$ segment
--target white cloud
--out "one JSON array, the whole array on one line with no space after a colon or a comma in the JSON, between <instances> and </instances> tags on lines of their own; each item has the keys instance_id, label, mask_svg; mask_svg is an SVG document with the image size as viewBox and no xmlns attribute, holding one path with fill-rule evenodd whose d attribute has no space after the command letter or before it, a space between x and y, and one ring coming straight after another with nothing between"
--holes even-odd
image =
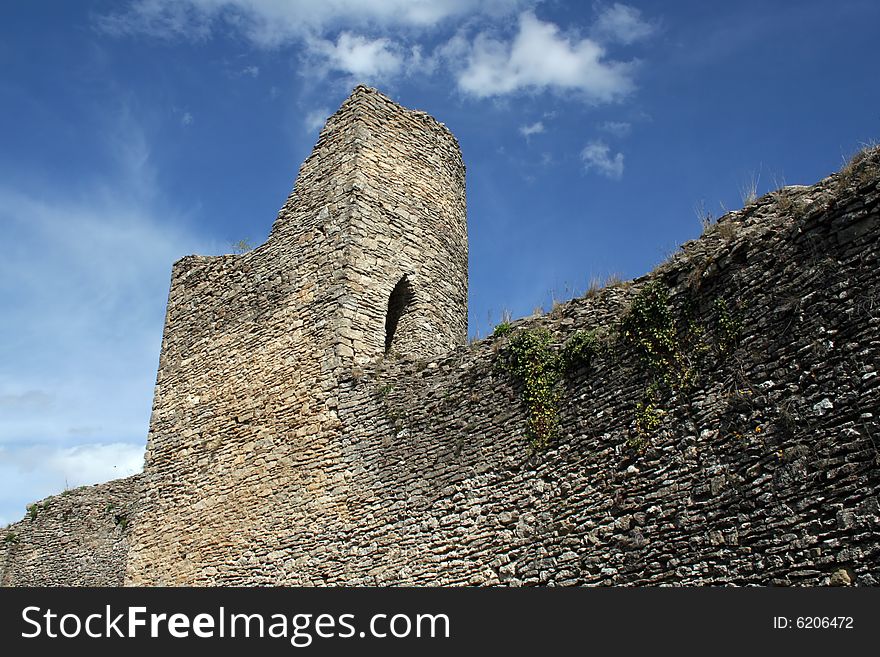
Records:
<instances>
[{"instance_id":1,"label":"white cloud","mask_svg":"<svg viewBox=\"0 0 880 657\"><path fill-rule=\"evenodd\" d=\"M544 133L545 127L541 121L537 121L537 122L527 125L520 126L519 131L523 136L527 138L534 134Z\"/></svg>"},{"instance_id":2,"label":"white cloud","mask_svg":"<svg viewBox=\"0 0 880 657\"><path fill-rule=\"evenodd\" d=\"M481 32L476 38L469 53L466 67L458 76L458 85L463 91L480 98L530 91L578 92L589 102L612 102L626 96L633 88L631 77L633 64L606 60L604 47L589 38L573 40L563 35L555 24L542 21L529 11L520 15L518 32L510 43L496 40Z\"/></svg>"},{"instance_id":3,"label":"white cloud","mask_svg":"<svg viewBox=\"0 0 880 657\"><path fill-rule=\"evenodd\" d=\"M539 20L531 10L542 0L322 0L133 0L97 19L98 28L117 36L144 34L162 38L201 42L217 35L235 35L264 50L297 45L305 49L313 76L338 71L358 82L385 83L399 76L432 75L441 63L452 71L461 90L478 98L493 97L524 91L578 92L588 103L617 101L631 92L634 62L609 60L604 44L629 43L646 37L655 29L636 9L620 3L601 7L589 37L562 33L557 25ZM486 30L487 24L508 24L507 18L518 15L518 32L510 39L503 39ZM425 50L425 38L457 25L457 32L432 50ZM248 65L241 74L256 77L260 68Z\"/></svg>"},{"instance_id":4,"label":"white cloud","mask_svg":"<svg viewBox=\"0 0 880 657\"><path fill-rule=\"evenodd\" d=\"M97 483L111 479L131 475L141 471L143 467L145 448L144 444L108 443L106 444L89 444L59 449L49 449L42 457L42 461L50 471L54 471L64 476L71 487Z\"/></svg>"},{"instance_id":5,"label":"white cloud","mask_svg":"<svg viewBox=\"0 0 880 657\"><path fill-rule=\"evenodd\" d=\"M312 133L322 128L326 122L332 111L324 107L310 111L307 113L304 119L304 127L307 132Z\"/></svg>"},{"instance_id":6,"label":"white cloud","mask_svg":"<svg viewBox=\"0 0 880 657\"><path fill-rule=\"evenodd\" d=\"M188 253L211 253L213 245L186 230L187 217L163 203L150 158L151 142L124 107L114 108L105 121L104 143L94 143L115 155L110 174L86 184L65 187L57 181L31 181L32 191L0 182L0 221L8 244L0 263L0 295L3 299L0 331L0 516L15 521L8 510L63 489L65 476L71 486L129 474L132 454L144 452L172 262ZM130 455L110 446L119 442L130 446Z\"/></svg>"},{"instance_id":7,"label":"white cloud","mask_svg":"<svg viewBox=\"0 0 880 657\"><path fill-rule=\"evenodd\" d=\"M619 43L627 45L643 39L653 34L656 29L654 25L642 19L640 10L620 3L616 3L608 7L602 8L593 27L592 34L599 41L610 43Z\"/></svg>"},{"instance_id":8,"label":"white cloud","mask_svg":"<svg viewBox=\"0 0 880 657\"><path fill-rule=\"evenodd\" d=\"M32 444L25 446L0 446L0 527L22 519L28 504L70 488L99 483L132 475L142 470L145 447L143 443L115 443L85 444L68 447L46 444ZM21 495L22 489L27 491L26 497Z\"/></svg>"},{"instance_id":9,"label":"white cloud","mask_svg":"<svg viewBox=\"0 0 880 657\"><path fill-rule=\"evenodd\" d=\"M421 45L415 45L410 48L409 55L406 60L405 69L406 76L429 76L435 72L440 62L440 58L435 52L428 56L424 56Z\"/></svg>"},{"instance_id":10,"label":"white cloud","mask_svg":"<svg viewBox=\"0 0 880 657\"><path fill-rule=\"evenodd\" d=\"M624 156L621 152L611 156L609 146L600 141L592 141L585 146L581 153L581 158L587 171L592 171L612 179L621 179L624 168Z\"/></svg>"},{"instance_id":11,"label":"white cloud","mask_svg":"<svg viewBox=\"0 0 880 657\"><path fill-rule=\"evenodd\" d=\"M306 37L338 29L386 29L399 28L420 29L431 28L447 21L474 15L495 16L508 15L534 4L535 0L369 0L198 0L133 0L122 9L100 17L97 25L105 31L116 35L143 34L164 38L182 38L190 40L204 40L220 30L233 31L244 36L259 48L275 48Z\"/></svg>"},{"instance_id":12,"label":"white cloud","mask_svg":"<svg viewBox=\"0 0 880 657\"><path fill-rule=\"evenodd\" d=\"M128 476L142 471L146 444L115 443L85 444L68 447L62 447L46 444L38 444L16 449L0 446L0 452L4 466L18 470L26 474L39 470L44 470L62 486L66 484L70 488L104 482L113 479Z\"/></svg>"},{"instance_id":13,"label":"white cloud","mask_svg":"<svg viewBox=\"0 0 880 657\"><path fill-rule=\"evenodd\" d=\"M0 187L0 222L14 244L0 260L0 293L4 300L4 310L0 317L0 396L3 412L0 416L0 444L68 436L71 428L101 425L91 439L107 436L126 437L145 434L172 261L205 246L177 226L156 217L121 186L119 198L105 198L103 190L93 191L91 202L78 201L65 194L42 193L37 197Z\"/></svg>"},{"instance_id":14,"label":"white cloud","mask_svg":"<svg viewBox=\"0 0 880 657\"><path fill-rule=\"evenodd\" d=\"M617 137L624 137L630 134L632 127L630 123L624 122L607 121L602 123L597 127L602 131Z\"/></svg>"},{"instance_id":15,"label":"white cloud","mask_svg":"<svg viewBox=\"0 0 880 657\"><path fill-rule=\"evenodd\" d=\"M385 38L371 39L344 31L338 37L335 43L328 40L318 39L310 39L307 44L310 52L321 59L320 67L343 73L351 77L354 82L379 82L393 77L402 70L404 57L399 46Z\"/></svg>"},{"instance_id":16,"label":"white cloud","mask_svg":"<svg viewBox=\"0 0 880 657\"><path fill-rule=\"evenodd\" d=\"M250 65L242 68L241 74L249 76L253 78L257 78L260 72L260 68L255 65Z\"/></svg>"},{"instance_id":17,"label":"white cloud","mask_svg":"<svg viewBox=\"0 0 880 657\"><path fill-rule=\"evenodd\" d=\"M456 62L463 61L468 55L471 49L471 45L464 30L460 29L451 37L447 41L436 48L434 54L439 58L447 62Z\"/></svg>"},{"instance_id":18,"label":"white cloud","mask_svg":"<svg viewBox=\"0 0 880 657\"><path fill-rule=\"evenodd\" d=\"M188 126L192 125L194 121L194 117L191 113L187 111L182 115L181 120L181 124L184 126Z\"/></svg>"}]
</instances>

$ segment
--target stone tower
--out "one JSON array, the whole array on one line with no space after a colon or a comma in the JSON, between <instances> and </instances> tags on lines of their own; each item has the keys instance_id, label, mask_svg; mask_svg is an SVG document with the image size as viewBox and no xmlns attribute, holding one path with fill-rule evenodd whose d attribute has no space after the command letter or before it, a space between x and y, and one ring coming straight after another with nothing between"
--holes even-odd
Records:
<instances>
[{"instance_id":1,"label":"stone tower","mask_svg":"<svg viewBox=\"0 0 880 657\"><path fill-rule=\"evenodd\" d=\"M299 267L320 270L330 258L334 265L330 276L319 282L336 305L333 338L338 356L363 363L391 350L402 356L423 357L439 355L465 342L467 330L467 238L464 171L458 144L451 132L424 112L406 110L375 90L360 85L327 123L311 156L303 164L294 190L275 222L269 241L314 242L314 249Z\"/></svg>"},{"instance_id":2,"label":"stone tower","mask_svg":"<svg viewBox=\"0 0 880 657\"><path fill-rule=\"evenodd\" d=\"M287 568L289 540L304 528L291 526L293 516L333 519L333 513L345 514L345 472L339 469L339 382L351 376L352 367L386 357L424 358L439 355L465 342L467 329L467 241L464 170L458 143L450 131L425 113L405 109L373 89L359 86L328 121L264 244L246 254L211 257L189 256L174 263L145 463L143 505L132 534L126 581L139 585L253 581L253 565L246 559L255 550L278 558L260 569ZM286 581L284 573L274 571L271 581Z\"/></svg>"}]
</instances>

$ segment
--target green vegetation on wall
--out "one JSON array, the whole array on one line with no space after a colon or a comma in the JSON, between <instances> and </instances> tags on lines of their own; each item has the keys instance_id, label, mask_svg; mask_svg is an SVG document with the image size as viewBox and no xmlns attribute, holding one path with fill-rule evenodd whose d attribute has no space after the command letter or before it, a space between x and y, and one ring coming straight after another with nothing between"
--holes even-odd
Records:
<instances>
[{"instance_id":1,"label":"green vegetation on wall","mask_svg":"<svg viewBox=\"0 0 880 657\"><path fill-rule=\"evenodd\" d=\"M620 326L620 334L624 342L633 347L640 363L656 378L670 388L678 388L689 378L685 361L680 347L678 330L672 314L667 291L658 280L646 285L633 301Z\"/></svg>"},{"instance_id":2,"label":"green vegetation on wall","mask_svg":"<svg viewBox=\"0 0 880 657\"><path fill-rule=\"evenodd\" d=\"M526 433L533 451L547 448L559 434L559 408L565 375L590 367L595 356L609 350L615 342L634 351L639 367L647 374L647 384L641 399L636 403L633 432L626 442L632 449L645 449L660 429L668 413L666 407L672 399L694 389L700 374L707 369L706 359L710 352L715 354L715 365L722 363L737 349L742 326L737 310L732 310L724 299L716 299L711 306L709 317L698 317L691 303L686 303L681 313L675 314L667 289L661 281L652 281L640 290L614 330L605 328L589 331L576 331L562 344L554 343L552 333L546 328L516 329L508 322L497 325L493 337L504 340L499 363L503 369L513 374L522 387L522 399L527 411Z\"/></svg>"},{"instance_id":3,"label":"green vegetation on wall","mask_svg":"<svg viewBox=\"0 0 880 657\"><path fill-rule=\"evenodd\" d=\"M579 331L573 334L560 349L554 347L551 332L543 327L513 333L505 350L502 363L503 367L514 375L523 387L522 396L528 415L526 430L531 449L535 451L547 448L557 436L559 424L558 409L561 393L561 383L565 373L584 367L589 367L593 357L600 350L601 338L597 331ZM500 333L501 337L512 332L507 324L507 329Z\"/></svg>"},{"instance_id":4,"label":"green vegetation on wall","mask_svg":"<svg viewBox=\"0 0 880 657\"><path fill-rule=\"evenodd\" d=\"M562 372L560 355L551 347L552 334L545 328L519 331L511 336L506 355L505 367L515 375L523 387L523 400L528 411L526 430L532 449L536 450L546 448L557 435L558 427L558 404L560 393L558 385Z\"/></svg>"},{"instance_id":5,"label":"green vegetation on wall","mask_svg":"<svg viewBox=\"0 0 880 657\"><path fill-rule=\"evenodd\" d=\"M732 310L724 299L716 298L712 305L709 319L696 317L693 301L686 303L681 318L676 318L667 290L660 281L652 281L640 291L621 320L620 333L623 343L633 349L640 364L647 373L649 381L641 400L636 405L633 434L628 441L629 446L640 450L645 448L660 428L667 412L664 408L665 402L695 388L700 374L707 368L706 359L714 345L715 366L720 365L737 349L743 324L737 310Z\"/></svg>"}]
</instances>

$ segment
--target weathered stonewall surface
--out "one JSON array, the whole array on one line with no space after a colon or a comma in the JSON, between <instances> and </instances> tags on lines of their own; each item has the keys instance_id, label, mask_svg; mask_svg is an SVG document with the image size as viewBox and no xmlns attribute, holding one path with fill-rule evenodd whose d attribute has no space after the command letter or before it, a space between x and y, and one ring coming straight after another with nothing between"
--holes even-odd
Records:
<instances>
[{"instance_id":1,"label":"weathered stonewall surface","mask_svg":"<svg viewBox=\"0 0 880 657\"><path fill-rule=\"evenodd\" d=\"M124 579L132 515L140 495L140 474L129 478L68 491L32 504L23 520L0 530L0 586L48 586L65 585L100 586L122 586Z\"/></svg>"},{"instance_id":2,"label":"weathered stonewall surface","mask_svg":"<svg viewBox=\"0 0 880 657\"><path fill-rule=\"evenodd\" d=\"M242 256L186 257L174 266L145 467L132 523L119 533L117 552L101 576L135 585L534 585L877 584L880 579L879 499L880 288L880 150L869 151L814 187L787 187L724 217L649 275L574 299L543 316L516 321L506 333L465 347L467 256L463 168L455 138L431 117L399 107L374 90L359 87L329 121L265 244ZM84 524L92 504L14 524L17 540L0 547L3 583L93 583L49 538L67 533L81 545L106 535ZM556 434L546 448L530 449L522 382L505 365L524 336L544 336L551 357L585 337L589 354L559 370Z\"/></svg>"},{"instance_id":3,"label":"weathered stonewall surface","mask_svg":"<svg viewBox=\"0 0 880 657\"><path fill-rule=\"evenodd\" d=\"M467 250L464 169L456 140L446 128L424 113L405 110L374 90L360 86L327 123L265 245L241 256L184 258L174 266L146 458L144 499L133 534L127 579L133 584L286 582L297 576L289 553L299 531L328 532L346 513L347 475L330 469L341 457L342 425L338 416L340 378L354 367L393 354L427 357L443 353L465 342L467 330Z\"/></svg>"}]
</instances>

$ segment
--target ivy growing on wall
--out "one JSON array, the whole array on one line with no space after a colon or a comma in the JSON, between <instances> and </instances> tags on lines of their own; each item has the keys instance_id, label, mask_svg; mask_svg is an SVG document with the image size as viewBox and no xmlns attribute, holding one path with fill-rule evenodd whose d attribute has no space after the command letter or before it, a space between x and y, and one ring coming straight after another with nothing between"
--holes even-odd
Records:
<instances>
[{"instance_id":1,"label":"ivy growing on wall","mask_svg":"<svg viewBox=\"0 0 880 657\"><path fill-rule=\"evenodd\" d=\"M731 311L725 299L717 298L713 305L717 328L717 334L716 339L719 356L723 359L730 355L738 347L740 334L742 330L742 322L738 315Z\"/></svg>"},{"instance_id":2,"label":"ivy growing on wall","mask_svg":"<svg viewBox=\"0 0 880 657\"><path fill-rule=\"evenodd\" d=\"M497 338L505 336L509 334L513 331L513 326L508 322L502 322L496 326L493 332L492 337Z\"/></svg>"},{"instance_id":3,"label":"ivy growing on wall","mask_svg":"<svg viewBox=\"0 0 880 657\"><path fill-rule=\"evenodd\" d=\"M526 432L533 450L545 449L556 436L558 429L558 405L560 394L558 386L562 371L560 355L550 346L552 337L548 329L520 330L511 337L507 350L505 364L507 369L516 376L523 388L522 397L528 412Z\"/></svg>"},{"instance_id":4,"label":"ivy growing on wall","mask_svg":"<svg viewBox=\"0 0 880 657\"><path fill-rule=\"evenodd\" d=\"M633 301L621 324L621 338L634 348L637 357L642 365L670 388L678 387L686 375L683 359L679 343L677 327L671 312L667 290L658 281L654 281L646 286Z\"/></svg>"},{"instance_id":5,"label":"ivy growing on wall","mask_svg":"<svg viewBox=\"0 0 880 657\"><path fill-rule=\"evenodd\" d=\"M500 323L492 337L506 341L499 362L504 369L514 375L522 387L522 399L527 411L526 433L533 452L548 447L559 433L559 407L565 375L591 366L594 357L609 348L614 339L633 350L640 366L648 373L648 382L641 399L636 404L633 432L627 442L632 449L643 450L660 428L668 412L664 407L669 399L692 390L713 344L719 364L738 347L742 323L737 314L724 300L718 299L712 304L710 321L700 321L692 304L686 304L680 318L674 313L667 289L661 281L654 281L642 287L614 331L607 329L574 332L562 345L554 344L552 333L546 328L516 329L509 323Z\"/></svg>"},{"instance_id":6,"label":"ivy growing on wall","mask_svg":"<svg viewBox=\"0 0 880 657\"><path fill-rule=\"evenodd\" d=\"M550 331L544 328L513 332L501 361L504 368L513 374L522 386L522 398L528 413L526 432L531 449L535 451L546 449L557 436L559 425L558 409L561 396L561 383L565 373L581 367L588 367L600 347L600 337L596 331L579 331L572 335L559 350L554 347ZM507 335L511 331L506 331L500 335Z\"/></svg>"},{"instance_id":7,"label":"ivy growing on wall","mask_svg":"<svg viewBox=\"0 0 880 657\"><path fill-rule=\"evenodd\" d=\"M620 327L621 340L633 349L639 362L649 374L649 383L636 408L634 427L635 434L627 441L630 447L643 450L660 427L666 412L663 407L665 399L688 392L696 385L699 371L710 349L710 335L706 328L711 328L718 364L730 356L738 346L742 323L737 313L731 310L726 301L719 298L713 302L710 322L698 321L692 303L686 303L680 321L676 320L667 290L660 281L652 281L641 290L622 319Z\"/></svg>"}]
</instances>

